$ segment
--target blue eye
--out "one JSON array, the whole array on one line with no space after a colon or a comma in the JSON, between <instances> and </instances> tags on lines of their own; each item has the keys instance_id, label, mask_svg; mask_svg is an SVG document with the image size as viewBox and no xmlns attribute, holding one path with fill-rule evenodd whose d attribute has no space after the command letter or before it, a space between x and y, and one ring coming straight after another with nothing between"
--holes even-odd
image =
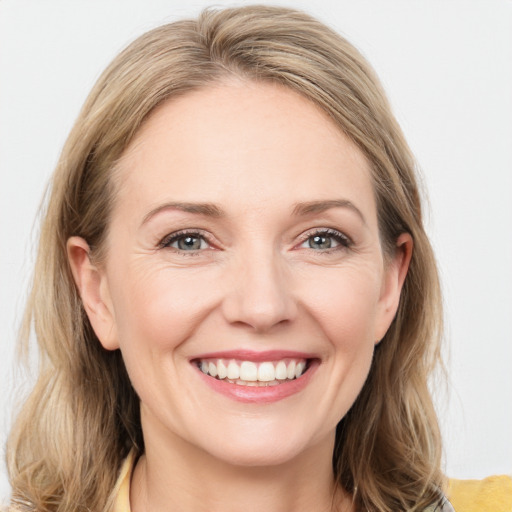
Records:
<instances>
[{"instance_id":1,"label":"blue eye","mask_svg":"<svg viewBox=\"0 0 512 512\"><path fill-rule=\"evenodd\" d=\"M164 248L172 248L181 251L188 251L186 252L197 251L207 249L209 245L203 236L198 233L182 233L173 234L162 241L160 245Z\"/></svg>"},{"instance_id":2,"label":"blue eye","mask_svg":"<svg viewBox=\"0 0 512 512\"><path fill-rule=\"evenodd\" d=\"M310 248L315 249L330 249L333 245L333 241L332 237L328 236L320 235L315 235L308 238L308 244Z\"/></svg>"},{"instance_id":3,"label":"blue eye","mask_svg":"<svg viewBox=\"0 0 512 512\"><path fill-rule=\"evenodd\" d=\"M304 240L300 247L304 248L308 248L320 251L325 251L330 249L334 249L342 247L350 247L350 240L343 234L335 230L321 230L323 231L318 231L312 234Z\"/></svg>"}]
</instances>

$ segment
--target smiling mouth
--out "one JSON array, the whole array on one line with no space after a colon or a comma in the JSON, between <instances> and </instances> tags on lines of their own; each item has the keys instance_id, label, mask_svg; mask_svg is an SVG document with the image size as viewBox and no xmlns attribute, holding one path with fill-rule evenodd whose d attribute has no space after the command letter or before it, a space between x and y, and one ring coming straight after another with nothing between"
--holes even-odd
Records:
<instances>
[{"instance_id":1,"label":"smiling mouth","mask_svg":"<svg viewBox=\"0 0 512 512\"><path fill-rule=\"evenodd\" d=\"M267 361L257 362L246 360L213 358L209 359L201 359L194 361L197 366L202 372L210 377L229 383L241 386L263 387L274 386L293 381L301 377L309 368L312 360L300 358L287 358L274 361Z\"/></svg>"}]
</instances>

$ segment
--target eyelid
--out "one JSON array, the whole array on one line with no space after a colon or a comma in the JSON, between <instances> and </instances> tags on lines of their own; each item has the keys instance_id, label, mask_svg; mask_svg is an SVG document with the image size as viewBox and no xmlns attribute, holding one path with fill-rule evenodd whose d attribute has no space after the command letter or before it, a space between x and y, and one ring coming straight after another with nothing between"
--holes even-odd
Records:
<instances>
[{"instance_id":1,"label":"eyelid","mask_svg":"<svg viewBox=\"0 0 512 512\"><path fill-rule=\"evenodd\" d=\"M171 249L181 254L183 253L196 254L207 249L215 249L215 245L210 234L201 229L193 228L187 228L170 233L163 237L157 245L161 249ZM339 246L315 252L327 252L337 250L338 248L345 249L351 247L353 243L352 239L344 233L336 229L332 228L318 227L320 228L313 228L303 233L299 237L299 241L294 248L298 248L310 238L316 235L327 235L338 240ZM206 249L200 249L189 251L185 251L171 247L171 244L180 238L188 235L200 238L206 242L208 246Z\"/></svg>"},{"instance_id":2,"label":"eyelid","mask_svg":"<svg viewBox=\"0 0 512 512\"><path fill-rule=\"evenodd\" d=\"M212 248L213 244L211 236L206 232L200 229L188 228L187 229L179 230L168 234L157 244L158 248L165 249L172 249L180 253L191 252L189 253L196 254L202 251L207 249L201 249L193 251L183 251L179 249L169 246L175 241L182 237L188 236L195 236L204 240L208 244L208 248Z\"/></svg>"},{"instance_id":3,"label":"eyelid","mask_svg":"<svg viewBox=\"0 0 512 512\"><path fill-rule=\"evenodd\" d=\"M326 235L338 239L340 245L342 249L350 248L353 244L353 240L348 236L344 233L336 229L330 228L325 228L321 227L311 229L301 234L299 243L294 247L300 248L300 246L313 236L318 235ZM315 251L318 252L327 252L332 251L338 249L338 247L333 247L335 248L326 249L322 251Z\"/></svg>"}]
</instances>

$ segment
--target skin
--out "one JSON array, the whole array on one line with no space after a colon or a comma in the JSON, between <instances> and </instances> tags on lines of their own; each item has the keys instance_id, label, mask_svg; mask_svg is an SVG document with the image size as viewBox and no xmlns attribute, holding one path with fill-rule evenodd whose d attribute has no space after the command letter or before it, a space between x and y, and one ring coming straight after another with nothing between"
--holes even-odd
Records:
<instances>
[{"instance_id":1,"label":"skin","mask_svg":"<svg viewBox=\"0 0 512 512\"><path fill-rule=\"evenodd\" d=\"M331 463L336 425L354 402L366 379L376 343L381 340L394 317L412 251L412 239L405 233L397 241L395 254L384 259L379 236L376 205L367 161L361 152L315 105L288 89L270 84L230 81L193 92L165 104L152 114L125 152L116 175L118 189L108 235L106 261L95 265L86 242L75 236L68 241L69 260L87 312L97 336L106 350L121 350L133 384L141 400L141 417L146 449L132 477L131 500L133 511L253 511L351 510L350 497L335 487ZM304 389L284 399L268 403L243 403L218 393L205 384L192 359L200 354L226 350L292 350L313 354L319 364ZM220 215L193 212L165 206L177 202L214 204ZM198 248L187 252L169 235L186 229ZM297 204L324 202L323 207L297 213ZM315 245L312 237L320 232L329 247Z\"/></svg>"}]
</instances>

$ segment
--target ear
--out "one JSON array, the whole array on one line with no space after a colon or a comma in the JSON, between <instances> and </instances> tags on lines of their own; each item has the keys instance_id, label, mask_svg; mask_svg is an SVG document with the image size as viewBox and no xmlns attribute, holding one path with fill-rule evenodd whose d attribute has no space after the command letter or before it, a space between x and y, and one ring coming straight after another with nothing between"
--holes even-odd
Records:
<instances>
[{"instance_id":1,"label":"ear","mask_svg":"<svg viewBox=\"0 0 512 512\"><path fill-rule=\"evenodd\" d=\"M376 328L375 339L377 344L385 335L395 317L398 307L402 289L409 267L413 250L413 241L412 236L408 233L403 233L398 237L393 255L385 264L384 275L379 303L379 313Z\"/></svg>"},{"instance_id":2,"label":"ear","mask_svg":"<svg viewBox=\"0 0 512 512\"><path fill-rule=\"evenodd\" d=\"M75 236L68 239L67 244L67 253L74 280L79 291L83 305L92 327L103 347L108 350L114 350L119 348L114 314L107 278L104 271L91 262L90 249L87 243L83 238Z\"/></svg>"}]
</instances>

